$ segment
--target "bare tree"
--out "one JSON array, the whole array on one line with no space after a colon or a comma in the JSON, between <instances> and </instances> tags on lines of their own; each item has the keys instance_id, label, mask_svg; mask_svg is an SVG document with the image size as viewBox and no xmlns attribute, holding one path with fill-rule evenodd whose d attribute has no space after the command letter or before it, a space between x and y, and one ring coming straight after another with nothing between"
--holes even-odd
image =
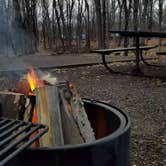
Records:
<instances>
[{"instance_id":1,"label":"bare tree","mask_svg":"<svg viewBox=\"0 0 166 166\"><path fill-rule=\"evenodd\" d=\"M164 0L159 0L159 31L162 31L163 17L163 6ZM161 39L159 39L159 49L160 49L162 42L161 44Z\"/></svg>"},{"instance_id":2,"label":"bare tree","mask_svg":"<svg viewBox=\"0 0 166 166\"><path fill-rule=\"evenodd\" d=\"M75 3L75 1L73 0L65 0L66 2L67 16L66 14L67 22L67 35L68 43L69 47L67 48L71 48L72 44L73 34L72 28L73 29L72 23L73 11Z\"/></svg>"},{"instance_id":3,"label":"bare tree","mask_svg":"<svg viewBox=\"0 0 166 166\"><path fill-rule=\"evenodd\" d=\"M118 19L119 17L118 24L118 30L122 30L122 13L123 9L124 1L118 0L118 7L119 11L118 16L119 14ZM121 37L119 37L118 47L119 46L121 45Z\"/></svg>"},{"instance_id":4,"label":"bare tree","mask_svg":"<svg viewBox=\"0 0 166 166\"><path fill-rule=\"evenodd\" d=\"M106 5L107 3L108 5L107 0L102 0L104 1L98 0L94 0L96 9L97 25L98 41L98 47L101 48L105 48L107 44L106 41L106 36L107 32L105 31L109 30L107 28L107 13L108 13Z\"/></svg>"},{"instance_id":5,"label":"bare tree","mask_svg":"<svg viewBox=\"0 0 166 166\"><path fill-rule=\"evenodd\" d=\"M43 19L42 26L43 37L44 43L43 41L44 47L45 48L47 48L47 43L50 49L51 47L52 49L52 37L51 28L51 24L49 10L49 4L48 0L42 0L42 15Z\"/></svg>"},{"instance_id":6,"label":"bare tree","mask_svg":"<svg viewBox=\"0 0 166 166\"><path fill-rule=\"evenodd\" d=\"M61 23L59 14L56 0L53 0L53 10L54 16L53 14L54 18L53 18L56 23L57 23L58 31L58 36L61 42L63 50L65 50L65 46L64 42L63 33L61 27Z\"/></svg>"},{"instance_id":7,"label":"bare tree","mask_svg":"<svg viewBox=\"0 0 166 166\"><path fill-rule=\"evenodd\" d=\"M103 48L103 44L104 43L103 39L104 41L103 36L103 32L102 34L103 30L102 17L102 5L100 0L94 0L96 9L96 18L97 22L96 20L97 24L97 28L98 40L98 46L99 48Z\"/></svg>"},{"instance_id":8,"label":"bare tree","mask_svg":"<svg viewBox=\"0 0 166 166\"><path fill-rule=\"evenodd\" d=\"M124 18L125 16L124 29L125 31L129 30L129 23L131 10L132 4L132 0L124 0L124 16L125 14ZM126 36L124 39L124 47L127 47L129 44L129 40ZM127 55L127 52L125 52L125 55Z\"/></svg>"},{"instance_id":9,"label":"bare tree","mask_svg":"<svg viewBox=\"0 0 166 166\"><path fill-rule=\"evenodd\" d=\"M89 4L87 0L85 0L85 8L87 13L86 26L86 46L89 51L90 49L90 43L91 45L90 40L90 11Z\"/></svg>"},{"instance_id":10,"label":"bare tree","mask_svg":"<svg viewBox=\"0 0 166 166\"><path fill-rule=\"evenodd\" d=\"M154 4L153 0L150 1L150 0L148 2L148 31L152 31L152 26L153 28L152 24L153 26L153 14Z\"/></svg>"}]
</instances>

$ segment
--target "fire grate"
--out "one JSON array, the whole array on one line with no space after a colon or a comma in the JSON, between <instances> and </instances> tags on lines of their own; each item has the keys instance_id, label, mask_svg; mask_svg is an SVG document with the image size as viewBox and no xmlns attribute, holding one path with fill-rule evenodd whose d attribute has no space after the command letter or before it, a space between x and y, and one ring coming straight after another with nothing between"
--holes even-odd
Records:
<instances>
[{"instance_id":1,"label":"fire grate","mask_svg":"<svg viewBox=\"0 0 166 166\"><path fill-rule=\"evenodd\" d=\"M1 117L0 120L0 166L4 165L22 151L26 148L28 147L40 137L48 131L48 127L41 124L34 124L30 122L25 122L18 120L6 119L8 118Z\"/></svg>"}]
</instances>

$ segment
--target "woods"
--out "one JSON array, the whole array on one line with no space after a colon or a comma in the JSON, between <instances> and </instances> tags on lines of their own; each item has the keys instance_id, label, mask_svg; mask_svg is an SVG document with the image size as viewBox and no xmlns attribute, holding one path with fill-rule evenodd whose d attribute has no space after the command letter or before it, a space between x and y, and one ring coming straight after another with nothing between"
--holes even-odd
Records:
<instances>
[{"instance_id":1,"label":"woods","mask_svg":"<svg viewBox=\"0 0 166 166\"><path fill-rule=\"evenodd\" d=\"M111 46L111 39L116 37L111 35L107 32L110 30L128 30L159 31L164 31L166 27L166 5L165 0L117 0L75 0L21 0L23 1L15 0L0 1L0 10L1 14L0 19L0 24L3 24L7 13L11 27L9 26L10 30L14 32L10 35L6 35L9 42L11 37L15 39L12 43L10 47L8 47L13 54L16 52L20 52L20 54L27 53L32 53L37 51L38 46L42 46L45 49L51 49L56 52L88 52L94 48L105 48ZM119 45L122 44L126 47L129 43L127 38L123 41L118 37ZM0 33L3 33L4 29L5 29L6 33L10 31L7 28L2 29L3 26L0 26ZM20 40L22 50L17 46ZM14 33L23 35L15 37ZM3 51L1 47L0 52L4 52ZM0 43L4 43L3 39ZM20 29L17 31L13 29ZM22 44L26 42L26 45Z\"/></svg>"}]
</instances>

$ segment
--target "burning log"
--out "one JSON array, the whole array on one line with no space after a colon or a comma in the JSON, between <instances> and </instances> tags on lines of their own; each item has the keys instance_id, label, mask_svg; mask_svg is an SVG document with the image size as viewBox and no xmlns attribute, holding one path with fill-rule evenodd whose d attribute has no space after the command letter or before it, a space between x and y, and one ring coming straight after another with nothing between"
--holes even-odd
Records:
<instances>
[{"instance_id":1,"label":"burning log","mask_svg":"<svg viewBox=\"0 0 166 166\"><path fill-rule=\"evenodd\" d=\"M61 103L60 103L62 119L63 132L64 136L64 143L67 144L77 144L82 143L84 142L83 137L81 137L79 129L71 113L71 111L69 111L69 105L66 100L65 98L62 90L60 90L60 97Z\"/></svg>"},{"instance_id":2,"label":"burning log","mask_svg":"<svg viewBox=\"0 0 166 166\"><path fill-rule=\"evenodd\" d=\"M81 134L83 137L86 143L87 142L94 141L95 139L94 133L87 116L83 103L79 95L74 87L71 89L72 95L72 97L70 101L72 109L73 116L80 130Z\"/></svg>"},{"instance_id":3,"label":"burning log","mask_svg":"<svg viewBox=\"0 0 166 166\"><path fill-rule=\"evenodd\" d=\"M66 92L67 94L67 90L62 89L57 87L58 86L45 86L41 88L36 88L36 93L35 91L36 99L37 117L37 122L45 124L50 127L49 128L49 132L44 136L40 139L40 146L45 146L49 147L54 146L58 146L66 144L77 144L91 141L95 139L93 132L88 121L87 115L86 115L82 105L80 107L80 103L74 103L76 104L72 103L73 109L67 99ZM73 111L76 107L78 109L74 111Z\"/></svg>"},{"instance_id":4,"label":"burning log","mask_svg":"<svg viewBox=\"0 0 166 166\"><path fill-rule=\"evenodd\" d=\"M83 103L76 90L74 86L70 84L62 88L61 97L61 99L66 100L65 104L63 105L68 105L68 112L70 113L74 120L76 125L79 130L80 134L85 142L87 142L94 141L95 139L94 133L89 121L85 110L84 107ZM64 98L66 99L63 99Z\"/></svg>"},{"instance_id":5,"label":"burning log","mask_svg":"<svg viewBox=\"0 0 166 166\"><path fill-rule=\"evenodd\" d=\"M60 108L62 127L63 132L64 144L76 144L85 142L89 142L95 140L93 129L92 129L87 116L82 102L74 86L69 86L72 85L67 83L69 82L58 82L57 78L54 77L49 74L45 75L43 74L41 78L50 85L58 87L59 97L60 103Z\"/></svg>"}]
</instances>

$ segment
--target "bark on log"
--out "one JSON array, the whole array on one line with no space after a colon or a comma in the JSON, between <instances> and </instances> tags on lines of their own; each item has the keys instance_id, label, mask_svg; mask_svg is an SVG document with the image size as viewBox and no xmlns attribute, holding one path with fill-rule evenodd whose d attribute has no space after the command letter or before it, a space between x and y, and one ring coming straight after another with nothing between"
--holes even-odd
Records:
<instances>
[{"instance_id":1,"label":"bark on log","mask_svg":"<svg viewBox=\"0 0 166 166\"><path fill-rule=\"evenodd\" d=\"M60 107L61 107L62 123L63 133L64 139L64 143L67 144L79 144L84 142L83 137L81 137L79 128L78 127L72 115L69 111L69 106L65 98L64 97L63 91L61 89L60 92L60 96L61 102Z\"/></svg>"},{"instance_id":2,"label":"bark on log","mask_svg":"<svg viewBox=\"0 0 166 166\"><path fill-rule=\"evenodd\" d=\"M72 95L72 97L70 101L72 109L72 113L75 120L80 130L80 132L85 141L86 142L90 142L95 140L95 135L92 128L90 123L88 119L88 117L84 108L84 104L83 104L82 100L74 87L71 89Z\"/></svg>"}]
</instances>

